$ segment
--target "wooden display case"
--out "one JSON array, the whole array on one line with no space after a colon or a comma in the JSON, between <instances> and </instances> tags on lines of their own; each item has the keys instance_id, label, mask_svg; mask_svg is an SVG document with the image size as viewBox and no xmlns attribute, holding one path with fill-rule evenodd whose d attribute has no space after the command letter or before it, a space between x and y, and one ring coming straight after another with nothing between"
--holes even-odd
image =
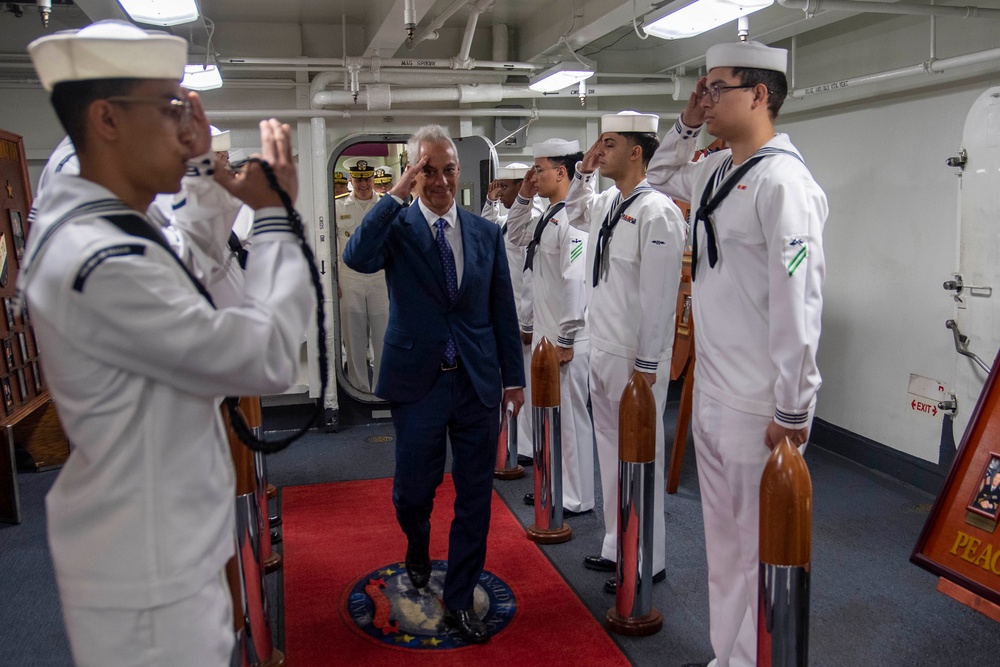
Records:
<instances>
[{"instance_id":1,"label":"wooden display case","mask_svg":"<svg viewBox=\"0 0 1000 667\"><path fill-rule=\"evenodd\" d=\"M912 562L941 577L938 590L1000 622L1000 519L1000 397L1000 354L998 354L965 433L945 485L935 502L911 558Z\"/></svg>"},{"instance_id":2,"label":"wooden display case","mask_svg":"<svg viewBox=\"0 0 1000 667\"><path fill-rule=\"evenodd\" d=\"M31 200L31 192L22 137L0 129L0 307L3 311L0 322L0 424L4 431L0 448L0 520L20 522L20 512L13 451L15 442L30 455L35 467L40 470L60 466L68 456L68 444L56 417L42 374L34 332L29 313L15 298L15 283L24 254Z\"/></svg>"}]
</instances>

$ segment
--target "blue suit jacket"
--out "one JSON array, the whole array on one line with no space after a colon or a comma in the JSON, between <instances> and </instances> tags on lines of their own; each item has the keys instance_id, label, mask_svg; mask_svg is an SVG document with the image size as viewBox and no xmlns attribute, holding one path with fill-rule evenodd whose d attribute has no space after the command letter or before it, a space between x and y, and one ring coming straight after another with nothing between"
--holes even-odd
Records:
<instances>
[{"instance_id":1,"label":"blue suit jacket","mask_svg":"<svg viewBox=\"0 0 1000 667\"><path fill-rule=\"evenodd\" d=\"M365 216L362 223L346 244L343 254L346 265L359 272L372 273L385 269L390 308L376 396L392 402L415 402L425 397L437 377L449 332L455 341L458 354L484 406L499 406L504 387L519 387L525 384L521 343L501 227L458 207L464 260L461 284L455 304L449 302L440 255L431 230L418 205L403 208L392 196L384 196Z\"/></svg>"}]
</instances>

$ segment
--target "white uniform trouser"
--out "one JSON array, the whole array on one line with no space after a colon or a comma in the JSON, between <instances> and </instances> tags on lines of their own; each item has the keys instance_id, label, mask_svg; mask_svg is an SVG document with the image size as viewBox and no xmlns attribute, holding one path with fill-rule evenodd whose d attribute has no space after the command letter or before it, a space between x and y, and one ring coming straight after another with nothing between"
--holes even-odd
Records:
<instances>
[{"instance_id":1,"label":"white uniform trouser","mask_svg":"<svg viewBox=\"0 0 1000 667\"><path fill-rule=\"evenodd\" d=\"M340 300L341 332L346 352L349 383L365 392L372 392L372 387L368 373L367 352L370 332L373 351L373 376L377 382L383 348L383 340L388 321L388 294L383 273L368 275L343 275L340 285L342 295Z\"/></svg>"},{"instance_id":2,"label":"white uniform trouser","mask_svg":"<svg viewBox=\"0 0 1000 667\"><path fill-rule=\"evenodd\" d=\"M619 412L621 396L634 371L634 361L596 349L591 350L590 385L595 437L601 475L604 511L605 533L601 556L612 561L617 560ZM652 570L654 575L665 568L664 466L665 462L663 417L669 381L669 362L660 362L652 388L656 406L656 440L653 526L654 534Z\"/></svg>"},{"instance_id":3,"label":"white uniform trouser","mask_svg":"<svg viewBox=\"0 0 1000 667\"><path fill-rule=\"evenodd\" d=\"M574 343L574 357L569 363L560 366L560 407L563 508L577 513L590 510L595 506L594 490L594 439L591 418L587 410L590 349L589 339ZM533 336L533 349L541 339L541 335L536 332Z\"/></svg>"},{"instance_id":4,"label":"white uniform trouser","mask_svg":"<svg viewBox=\"0 0 1000 667\"><path fill-rule=\"evenodd\" d=\"M693 401L693 431L706 539L710 612L710 636L718 667L752 667L756 664L757 614L759 552L759 509L760 479L771 452L763 441L772 417L746 413L728 407L699 391L696 384Z\"/></svg>"},{"instance_id":5,"label":"white uniform trouser","mask_svg":"<svg viewBox=\"0 0 1000 667\"><path fill-rule=\"evenodd\" d=\"M226 667L230 665L234 643L232 599L224 574L213 578L198 592L172 603L147 609L105 608L80 607L63 604L63 613L74 662L77 667L171 667L185 665L212 667Z\"/></svg>"},{"instance_id":6,"label":"white uniform trouser","mask_svg":"<svg viewBox=\"0 0 1000 667\"><path fill-rule=\"evenodd\" d=\"M531 355L532 345L522 345L522 351L525 374L524 394L527 405L523 406L517 418L518 428L518 454L529 457L533 457L532 428L532 412L530 408L531 388L530 378L531 374Z\"/></svg>"}]
</instances>

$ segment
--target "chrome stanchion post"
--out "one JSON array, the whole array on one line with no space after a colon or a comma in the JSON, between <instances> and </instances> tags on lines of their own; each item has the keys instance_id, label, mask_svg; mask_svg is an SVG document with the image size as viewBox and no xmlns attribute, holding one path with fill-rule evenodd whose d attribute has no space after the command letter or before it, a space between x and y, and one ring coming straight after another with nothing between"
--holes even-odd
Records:
<instances>
[{"instance_id":1,"label":"chrome stanchion post","mask_svg":"<svg viewBox=\"0 0 1000 667\"><path fill-rule=\"evenodd\" d=\"M281 554L273 550L271 536L267 488L266 457L262 452L254 452L253 457L255 480L255 494L259 507L258 515L260 522L259 530L262 552L263 572L269 573L281 568L282 562ZM262 416L261 406L259 396L240 398L240 407L246 417L248 426L256 438L263 439Z\"/></svg>"},{"instance_id":2,"label":"chrome stanchion post","mask_svg":"<svg viewBox=\"0 0 1000 667\"><path fill-rule=\"evenodd\" d=\"M507 402L501 422L501 428L497 448L497 461L494 472L494 478L504 480L518 479L524 476L525 472L523 467L517 463L518 432L517 419L514 415L514 402Z\"/></svg>"},{"instance_id":3,"label":"chrome stanchion post","mask_svg":"<svg viewBox=\"0 0 1000 667\"><path fill-rule=\"evenodd\" d=\"M663 626L662 614L652 607L653 516L654 512L655 472L656 405L651 387L642 374L636 371L622 393L619 417L619 470L616 603L606 614L607 627L616 633L637 636L645 636L658 632Z\"/></svg>"},{"instance_id":4,"label":"chrome stanchion post","mask_svg":"<svg viewBox=\"0 0 1000 667\"><path fill-rule=\"evenodd\" d=\"M805 667L808 663L808 641L811 545L811 512L812 490L808 468L799 450L786 438L772 450L761 478L760 509L757 662L758 667Z\"/></svg>"},{"instance_id":5,"label":"chrome stanchion post","mask_svg":"<svg viewBox=\"0 0 1000 667\"><path fill-rule=\"evenodd\" d=\"M563 522L561 436L560 413L560 369L555 347L543 336L532 354L531 370L533 425L534 484L534 513L535 523L528 528L527 537L536 543L551 544L568 541L572 536L572 529Z\"/></svg>"}]
</instances>

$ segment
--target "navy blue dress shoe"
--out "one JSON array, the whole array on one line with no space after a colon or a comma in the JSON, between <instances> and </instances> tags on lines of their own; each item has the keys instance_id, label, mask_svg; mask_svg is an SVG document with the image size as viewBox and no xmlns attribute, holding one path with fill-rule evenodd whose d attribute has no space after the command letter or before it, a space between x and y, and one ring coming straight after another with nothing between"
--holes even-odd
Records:
<instances>
[{"instance_id":1,"label":"navy blue dress shoe","mask_svg":"<svg viewBox=\"0 0 1000 667\"><path fill-rule=\"evenodd\" d=\"M524 467L529 467L533 465L533 458L528 456L518 454L517 459L518 464Z\"/></svg>"},{"instance_id":2,"label":"navy blue dress shoe","mask_svg":"<svg viewBox=\"0 0 1000 667\"><path fill-rule=\"evenodd\" d=\"M431 565L428 552L425 548L423 551L408 547L405 559L405 566L407 573L412 585L418 589L425 587L428 584L431 572Z\"/></svg>"},{"instance_id":3,"label":"navy blue dress shoe","mask_svg":"<svg viewBox=\"0 0 1000 667\"><path fill-rule=\"evenodd\" d=\"M489 636L486 626L473 610L452 610L445 608L444 615L444 620L447 625L458 630L459 634L468 642L473 643L481 643L489 640Z\"/></svg>"}]
</instances>

